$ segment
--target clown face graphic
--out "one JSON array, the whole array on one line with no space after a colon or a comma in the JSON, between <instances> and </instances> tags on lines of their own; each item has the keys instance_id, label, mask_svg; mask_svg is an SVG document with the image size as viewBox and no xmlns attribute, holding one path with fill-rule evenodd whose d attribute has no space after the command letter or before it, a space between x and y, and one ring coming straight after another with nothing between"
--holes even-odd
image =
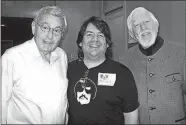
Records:
<instances>
[{"instance_id":1,"label":"clown face graphic","mask_svg":"<svg viewBox=\"0 0 186 125\"><path fill-rule=\"evenodd\" d=\"M82 78L75 84L74 91L77 101L82 105L85 104L89 104L90 101L96 97L97 88L94 82L91 80L87 78Z\"/></svg>"}]
</instances>

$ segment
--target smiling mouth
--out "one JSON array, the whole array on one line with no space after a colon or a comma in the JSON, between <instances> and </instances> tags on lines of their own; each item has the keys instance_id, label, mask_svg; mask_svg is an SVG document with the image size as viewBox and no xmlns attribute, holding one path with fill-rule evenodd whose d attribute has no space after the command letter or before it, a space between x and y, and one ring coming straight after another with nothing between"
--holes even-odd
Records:
<instances>
[{"instance_id":1,"label":"smiling mouth","mask_svg":"<svg viewBox=\"0 0 186 125\"><path fill-rule=\"evenodd\" d=\"M90 48L99 48L101 46L98 45L94 46L96 45L89 45Z\"/></svg>"},{"instance_id":2,"label":"smiling mouth","mask_svg":"<svg viewBox=\"0 0 186 125\"><path fill-rule=\"evenodd\" d=\"M141 34L141 36L145 36L150 34L152 32L145 32Z\"/></svg>"},{"instance_id":3,"label":"smiling mouth","mask_svg":"<svg viewBox=\"0 0 186 125\"><path fill-rule=\"evenodd\" d=\"M54 44L52 42L43 40L44 43L47 44Z\"/></svg>"}]
</instances>

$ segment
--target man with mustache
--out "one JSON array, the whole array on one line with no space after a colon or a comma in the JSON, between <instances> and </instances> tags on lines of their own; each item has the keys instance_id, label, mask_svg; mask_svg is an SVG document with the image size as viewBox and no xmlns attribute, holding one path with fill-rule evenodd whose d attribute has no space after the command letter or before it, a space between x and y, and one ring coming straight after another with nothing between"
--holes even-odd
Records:
<instances>
[{"instance_id":1,"label":"man with mustache","mask_svg":"<svg viewBox=\"0 0 186 125\"><path fill-rule=\"evenodd\" d=\"M81 105L86 104L88 104L90 101L91 100L95 98L97 90L95 83L94 83L90 80L87 78L81 78L76 84L74 88L74 93L76 96L77 100Z\"/></svg>"},{"instance_id":2,"label":"man with mustache","mask_svg":"<svg viewBox=\"0 0 186 125\"><path fill-rule=\"evenodd\" d=\"M185 118L184 96L185 88L184 75L185 55L184 48L174 42L164 40L158 35L159 23L158 21L152 13L146 9L142 7L138 7L131 12L127 19L127 24L130 37L134 39L138 44L129 49L128 55L125 55L125 59L124 63L132 70L137 85L140 105L139 110L139 118L140 124L185 124Z\"/></svg>"}]
</instances>

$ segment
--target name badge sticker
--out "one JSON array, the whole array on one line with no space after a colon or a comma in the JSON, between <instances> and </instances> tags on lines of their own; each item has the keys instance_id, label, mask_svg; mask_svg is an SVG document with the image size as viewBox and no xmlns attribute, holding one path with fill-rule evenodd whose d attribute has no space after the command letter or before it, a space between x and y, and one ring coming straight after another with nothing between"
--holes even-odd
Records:
<instances>
[{"instance_id":1,"label":"name badge sticker","mask_svg":"<svg viewBox=\"0 0 186 125\"><path fill-rule=\"evenodd\" d=\"M98 85L107 86L114 86L116 79L116 74L108 73L98 73Z\"/></svg>"}]
</instances>

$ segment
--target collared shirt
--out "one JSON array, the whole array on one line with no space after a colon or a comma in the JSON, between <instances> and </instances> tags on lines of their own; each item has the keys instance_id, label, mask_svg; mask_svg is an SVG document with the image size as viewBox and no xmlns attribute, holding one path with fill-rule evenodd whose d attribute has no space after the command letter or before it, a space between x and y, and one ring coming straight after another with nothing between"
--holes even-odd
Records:
<instances>
[{"instance_id":1,"label":"collared shirt","mask_svg":"<svg viewBox=\"0 0 186 125\"><path fill-rule=\"evenodd\" d=\"M179 45L174 42L169 41L165 41L161 38L157 36L156 42L150 49L145 50L138 46L134 46L130 48L128 53L124 56L125 58L121 61L133 72L134 76L138 90L140 106L139 109L139 119L141 124L185 124L185 113L184 100L183 90L184 90L183 86L185 85L184 80L184 74L185 54L185 50L184 46Z\"/></svg>"},{"instance_id":2,"label":"collared shirt","mask_svg":"<svg viewBox=\"0 0 186 125\"><path fill-rule=\"evenodd\" d=\"M67 67L67 57L65 51L64 51L58 47L51 54L50 64L44 60L40 54L38 49L33 38L31 40L7 50L2 57L2 107L3 105L2 112L2 123L13 124L63 124L67 122L67 104L68 106L67 96L66 92L67 92L68 81L66 77Z\"/></svg>"}]
</instances>

